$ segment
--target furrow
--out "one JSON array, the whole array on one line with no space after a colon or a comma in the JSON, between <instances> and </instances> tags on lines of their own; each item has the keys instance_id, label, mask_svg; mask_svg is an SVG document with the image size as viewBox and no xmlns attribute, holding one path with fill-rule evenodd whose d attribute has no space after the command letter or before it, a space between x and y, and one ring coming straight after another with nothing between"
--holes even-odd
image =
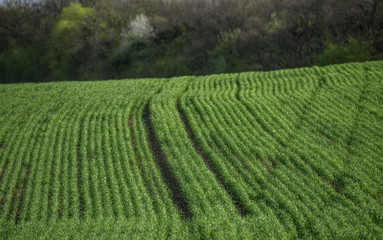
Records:
<instances>
[{"instance_id":1,"label":"furrow","mask_svg":"<svg viewBox=\"0 0 383 240\"><path fill-rule=\"evenodd\" d=\"M215 169L212 164L208 158L204 153L201 148L197 143L196 139L186 117L181 108L180 103L177 103L177 108L179 116L182 121L187 133L190 140L195 150L201 157L204 161L210 170L215 176L216 178L223 187L229 194L233 198L233 195L230 190L228 186L223 182L222 178ZM237 210L240 215L245 216L247 213L243 207L238 203L238 201L233 199L234 204Z\"/></svg>"},{"instance_id":2,"label":"furrow","mask_svg":"<svg viewBox=\"0 0 383 240\"><path fill-rule=\"evenodd\" d=\"M172 193L173 202L178 208L186 219L189 219L193 216L189 209L188 205L183 196L181 188L179 184L173 175L167 163L166 158L159 144L155 134L153 125L150 118L149 104L147 104L144 109L143 115L142 116L142 120L145 125L148 132L148 141L150 144L150 149L161 172L164 180L169 189Z\"/></svg>"},{"instance_id":3,"label":"furrow","mask_svg":"<svg viewBox=\"0 0 383 240\"><path fill-rule=\"evenodd\" d=\"M178 214L175 208L171 197L168 191L161 175L161 171L156 167L156 163L153 157L152 152L150 148L148 138L149 140L148 131L144 123L142 120L142 116L144 108L143 107L139 114L137 114L136 121L133 122L133 130L134 136L137 140L138 148L137 146L136 151L138 158L142 159L142 163L145 177L147 179L148 185L154 188L152 194L159 197L154 197L153 201L154 207L159 212L160 216L165 216L168 214ZM160 207L164 205L164 208Z\"/></svg>"},{"instance_id":4,"label":"furrow","mask_svg":"<svg viewBox=\"0 0 383 240\"><path fill-rule=\"evenodd\" d=\"M249 200L250 196L248 194L249 192L248 185L243 185L237 181L243 181L237 170L234 166L230 164L230 161L225 161L230 158L233 162L233 158L232 153L222 154L219 152L212 151L212 148L218 148L218 146L222 145L215 137L211 137L206 134L210 131L203 126L206 124L208 129L214 129L213 125L205 116L203 121L202 119L202 115L197 111L193 109L192 105L199 105L197 104L192 104L184 107L184 111L190 122L190 127L196 133L201 133L195 135L197 142L201 145L202 149L206 154L211 161L212 165L216 170L220 178L224 183L230 196L232 197L233 201L244 209L245 214L252 213L256 213L260 211L256 207L251 204ZM195 118L199 115L199 121ZM223 146L225 150L228 148Z\"/></svg>"}]
</instances>

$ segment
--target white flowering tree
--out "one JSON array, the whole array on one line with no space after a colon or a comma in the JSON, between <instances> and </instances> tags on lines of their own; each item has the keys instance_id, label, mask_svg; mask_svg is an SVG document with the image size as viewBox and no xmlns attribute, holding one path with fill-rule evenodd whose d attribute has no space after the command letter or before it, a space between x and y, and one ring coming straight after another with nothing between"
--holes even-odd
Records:
<instances>
[{"instance_id":1,"label":"white flowering tree","mask_svg":"<svg viewBox=\"0 0 383 240\"><path fill-rule=\"evenodd\" d=\"M149 19L143 14L139 14L141 15L137 15L133 21L129 23L128 27L123 29L122 33L121 34L121 38L120 47L124 48L130 45L133 41L138 40L146 40L154 36L154 33L153 28L149 21Z\"/></svg>"}]
</instances>

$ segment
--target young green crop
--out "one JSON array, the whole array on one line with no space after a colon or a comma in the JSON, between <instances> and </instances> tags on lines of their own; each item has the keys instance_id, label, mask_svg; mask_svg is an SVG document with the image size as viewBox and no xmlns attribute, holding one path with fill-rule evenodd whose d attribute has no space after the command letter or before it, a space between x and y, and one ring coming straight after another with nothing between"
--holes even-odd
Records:
<instances>
[{"instance_id":1,"label":"young green crop","mask_svg":"<svg viewBox=\"0 0 383 240\"><path fill-rule=\"evenodd\" d=\"M0 236L7 238L47 238L212 239L293 239L300 238L383 239L383 62L368 62L265 72L257 72L163 79L147 79L0 85Z\"/></svg>"}]
</instances>

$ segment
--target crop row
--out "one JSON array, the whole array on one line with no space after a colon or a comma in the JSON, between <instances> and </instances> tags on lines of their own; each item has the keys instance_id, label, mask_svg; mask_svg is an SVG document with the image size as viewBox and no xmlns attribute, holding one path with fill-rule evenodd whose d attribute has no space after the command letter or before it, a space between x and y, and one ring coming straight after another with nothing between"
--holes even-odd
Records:
<instances>
[{"instance_id":1,"label":"crop row","mask_svg":"<svg viewBox=\"0 0 383 240\"><path fill-rule=\"evenodd\" d=\"M282 232L293 238L352 236L350 229L374 235L383 231L383 197L382 131L383 111L382 62L308 68L258 73L224 74L201 77L185 77L170 79L150 79L101 82L34 84L0 86L0 100L8 99L0 109L0 222L23 223L37 221L57 222L73 219L101 220L106 219L145 219L146 224L153 225L165 219L176 228L184 225L204 231L209 227L236 221L238 230L241 224L251 229L262 224L264 232Z\"/></svg>"}]
</instances>

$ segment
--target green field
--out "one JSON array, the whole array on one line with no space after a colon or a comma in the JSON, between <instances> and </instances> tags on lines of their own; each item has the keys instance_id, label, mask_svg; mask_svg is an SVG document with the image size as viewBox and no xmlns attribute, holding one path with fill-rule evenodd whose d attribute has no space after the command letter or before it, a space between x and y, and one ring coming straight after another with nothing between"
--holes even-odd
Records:
<instances>
[{"instance_id":1,"label":"green field","mask_svg":"<svg viewBox=\"0 0 383 240\"><path fill-rule=\"evenodd\" d=\"M0 238L23 239L50 238L161 239L297 239L323 238L336 239L383 239L383 62L369 62L288 70L160 79L117 80L93 82L70 82L0 85Z\"/></svg>"}]
</instances>

